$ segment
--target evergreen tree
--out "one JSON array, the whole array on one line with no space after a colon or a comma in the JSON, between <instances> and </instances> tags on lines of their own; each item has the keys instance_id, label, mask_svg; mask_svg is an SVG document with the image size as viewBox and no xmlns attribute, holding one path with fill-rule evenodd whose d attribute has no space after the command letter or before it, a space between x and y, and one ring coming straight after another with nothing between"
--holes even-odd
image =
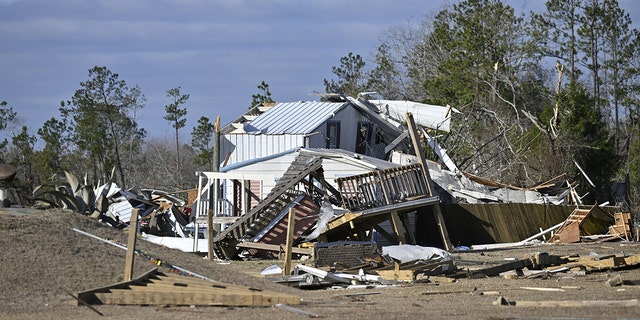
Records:
<instances>
[{"instance_id":1,"label":"evergreen tree","mask_svg":"<svg viewBox=\"0 0 640 320\"><path fill-rule=\"evenodd\" d=\"M269 85L263 80L260 85L256 86L259 90L259 92L257 93L252 95L252 101L250 106L249 109L261 104L266 103L271 103L275 102L271 97L271 93L269 89Z\"/></svg>"},{"instance_id":2,"label":"evergreen tree","mask_svg":"<svg viewBox=\"0 0 640 320\"><path fill-rule=\"evenodd\" d=\"M578 67L578 36L577 31L581 14L581 8L583 0L548 0L546 3L546 11L540 14L532 14L532 28L531 33L539 36L534 39L539 39L540 43L538 47L541 54L545 56L553 57L560 60L563 65L568 65L569 70L568 75L569 83L575 83L581 73Z\"/></svg>"},{"instance_id":3,"label":"evergreen tree","mask_svg":"<svg viewBox=\"0 0 640 320\"><path fill-rule=\"evenodd\" d=\"M89 70L89 80L80 83L80 89L76 90L71 100L62 104L60 109L61 115L69 120L68 128L78 152L90 161L94 181L111 179L111 170L116 167L121 187L127 188L127 184L123 161L123 143L138 143L145 137L145 131L138 128L137 123L129 112L142 108L145 100L138 87L129 88L124 80L120 80L118 74L112 72L106 67L100 67L96 66Z\"/></svg>"},{"instance_id":4,"label":"evergreen tree","mask_svg":"<svg viewBox=\"0 0 640 320\"><path fill-rule=\"evenodd\" d=\"M29 134L27 126L22 126L20 132L12 137L12 145L15 147L10 163L16 167L16 177L19 182L19 189L26 189L27 194L29 195L34 182L33 167L35 152L35 144L37 140L34 135Z\"/></svg>"},{"instance_id":5,"label":"evergreen tree","mask_svg":"<svg viewBox=\"0 0 640 320\"><path fill-rule=\"evenodd\" d=\"M325 91L328 93L343 93L349 96L356 97L358 93L368 91L366 85L367 85L368 75L364 68L366 64L364 60L360 55L349 52L347 56L340 58L340 67L332 66L332 73L337 76L338 80L337 81L333 80L324 79Z\"/></svg>"},{"instance_id":6,"label":"evergreen tree","mask_svg":"<svg viewBox=\"0 0 640 320\"><path fill-rule=\"evenodd\" d=\"M8 107L8 103L5 101L0 101L0 131L6 130L11 122L15 121L17 114L12 107ZM0 143L0 162L5 162L4 155L6 152L6 148L8 141L5 137Z\"/></svg>"},{"instance_id":7,"label":"evergreen tree","mask_svg":"<svg viewBox=\"0 0 640 320\"><path fill-rule=\"evenodd\" d=\"M213 148L212 144L214 128L208 117L202 116L198 121L198 125L194 127L191 134L192 138L192 146L197 152L194 160L197 165L207 165L208 171L213 171Z\"/></svg>"},{"instance_id":8,"label":"evergreen tree","mask_svg":"<svg viewBox=\"0 0 640 320\"><path fill-rule=\"evenodd\" d=\"M44 125L36 132L44 143L43 149L36 154L36 163L38 163L38 169L40 177L49 177L59 172L61 172L66 168L62 162L63 158L67 153L69 151L64 148L69 139L64 119L62 121L52 117L44 123Z\"/></svg>"},{"instance_id":9,"label":"evergreen tree","mask_svg":"<svg viewBox=\"0 0 640 320\"><path fill-rule=\"evenodd\" d=\"M190 96L189 94L181 94L180 87L170 89L166 92L168 97L172 99L172 101L169 105L165 106L165 112L164 119L170 123L175 130L175 136L176 150L175 154L176 160L176 173L180 173L180 152L179 133L179 129L183 128L186 124L187 107L181 108L180 106L186 103Z\"/></svg>"},{"instance_id":10,"label":"evergreen tree","mask_svg":"<svg viewBox=\"0 0 640 320\"><path fill-rule=\"evenodd\" d=\"M376 92L383 96L385 99L396 100L402 99L402 95L400 91L401 86L401 82L398 69L391 56L388 45L382 43L378 48L375 58L376 65L369 75L369 81L367 87L371 90Z\"/></svg>"},{"instance_id":11,"label":"evergreen tree","mask_svg":"<svg viewBox=\"0 0 640 320\"><path fill-rule=\"evenodd\" d=\"M613 141L609 135L608 128L603 118L601 109L594 106L594 98L589 95L582 85L575 84L562 91L559 102L564 110L569 110L561 123L562 152L566 167L566 172L572 172L579 176L578 168L569 160L574 160L583 169L588 177L581 176L579 187L585 195L589 191L590 204L597 200L601 202L608 201L610 182L617 169L618 161ZM595 189L590 189L587 178L592 181Z\"/></svg>"}]
</instances>

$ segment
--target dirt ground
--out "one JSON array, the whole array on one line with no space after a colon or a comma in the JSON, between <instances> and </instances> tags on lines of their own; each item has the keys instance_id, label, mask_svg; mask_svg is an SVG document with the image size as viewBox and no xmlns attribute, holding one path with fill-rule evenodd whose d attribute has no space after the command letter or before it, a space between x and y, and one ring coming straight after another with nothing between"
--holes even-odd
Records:
<instances>
[{"instance_id":1,"label":"dirt ground","mask_svg":"<svg viewBox=\"0 0 640 320\"><path fill-rule=\"evenodd\" d=\"M475 279L460 278L455 282L430 282L348 290L344 289L302 290L273 283L257 274L267 267L281 262L268 260L223 262L206 260L199 256L139 241L137 247L148 255L218 281L298 295L302 298L302 304L296 307L310 314L304 314L274 307L252 308L245 307L157 306L123 306L103 305L95 306L102 316L85 306L79 306L72 296L85 290L104 286L122 281L125 258L124 250L78 233L75 228L105 239L111 239L126 243L126 234L79 214L62 211L40 211L25 209L0 209L0 247L2 251L0 282L0 319L209 319L213 318L236 319L297 319L311 317L334 319L619 319L640 318L640 306L613 306L614 302L640 298L640 268L587 273L561 272L542 278L526 278L506 279L502 277ZM456 265L477 267L527 257L541 251L553 255L640 255L640 244L633 242L607 242L598 244L542 245L498 251L453 253ZM582 301L584 305L576 307L534 307L499 305L493 304L500 296L509 301ZM143 274L156 266L149 260L137 255L134 268L134 277ZM619 275L623 280L623 286L611 286L606 282L610 277Z\"/></svg>"}]
</instances>

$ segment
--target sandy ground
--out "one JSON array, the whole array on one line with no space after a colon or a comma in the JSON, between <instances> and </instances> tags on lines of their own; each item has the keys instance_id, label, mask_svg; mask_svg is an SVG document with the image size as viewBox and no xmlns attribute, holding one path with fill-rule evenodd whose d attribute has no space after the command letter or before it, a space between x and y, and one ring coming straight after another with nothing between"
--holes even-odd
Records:
<instances>
[{"instance_id":1,"label":"sandy ground","mask_svg":"<svg viewBox=\"0 0 640 320\"><path fill-rule=\"evenodd\" d=\"M455 282L437 281L360 289L302 290L281 285L259 276L259 272L280 261L210 261L198 256L139 241L137 247L150 256L218 281L297 295L302 298L302 304L296 307L308 314L272 307L130 306L99 305L94 307L101 315L84 306L79 306L72 296L82 291L104 286L122 281L125 258L124 250L72 231L76 228L103 238L126 243L126 234L79 214L61 211L39 211L24 209L1 209L0 214L0 247L2 251L0 282L2 293L0 300L0 319L209 319L213 318L236 319L298 319L312 317L335 319L621 319L640 318L640 306L615 306L619 302L640 298L640 268L586 273L574 272L562 272L539 278L515 278L493 277L478 279L459 279ZM527 257L539 252L562 256L573 254L584 256L631 255L640 254L640 244L632 242L608 242L599 244L543 245L498 251L453 253L456 265L466 267L479 267ZM582 306L562 307L534 307L499 305L493 304L500 297L514 302L537 301L578 301ZM148 259L137 256L134 267L134 276L141 275L156 266ZM613 276L620 276L624 283L620 286L610 286L606 281Z\"/></svg>"}]
</instances>

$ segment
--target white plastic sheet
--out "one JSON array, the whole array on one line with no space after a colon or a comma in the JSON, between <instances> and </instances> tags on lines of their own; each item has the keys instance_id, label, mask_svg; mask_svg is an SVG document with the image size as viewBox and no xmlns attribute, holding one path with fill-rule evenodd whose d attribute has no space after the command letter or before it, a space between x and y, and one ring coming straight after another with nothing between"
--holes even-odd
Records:
<instances>
[{"instance_id":1,"label":"white plastic sheet","mask_svg":"<svg viewBox=\"0 0 640 320\"><path fill-rule=\"evenodd\" d=\"M382 247L383 254L388 255L394 259L403 262L419 260L432 260L436 261L451 260L452 258L450 253L441 249L433 247L426 247L414 245L396 245L394 246L388 246Z\"/></svg>"}]
</instances>

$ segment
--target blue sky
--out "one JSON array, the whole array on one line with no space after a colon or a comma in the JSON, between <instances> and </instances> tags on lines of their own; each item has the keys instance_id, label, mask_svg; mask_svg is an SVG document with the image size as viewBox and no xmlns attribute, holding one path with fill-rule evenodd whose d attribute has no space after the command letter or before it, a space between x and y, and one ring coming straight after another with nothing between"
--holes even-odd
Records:
<instances>
[{"instance_id":1,"label":"blue sky","mask_svg":"<svg viewBox=\"0 0 640 320\"><path fill-rule=\"evenodd\" d=\"M181 131L181 136L189 141L191 129L202 115L213 119L220 114L223 124L232 120L246 110L261 81L268 82L274 101L317 100L311 93L324 91L323 78L332 79L331 67L339 64L339 59L351 52L371 58L378 44L380 35L393 26L405 25L409 20L421 21L428 15L452 1L401 0L397 1L289 0L260 1L230 0L138 0L0 0L0 99L8 102L34 135L46 120L58 115L59 101L70 99L80 82L88 80L88 70L94 66L107 66L131 87L138 85L148 100L137 121L154 137L173 137L173 129L164 118L164 106L171 102L166 96L166 90L180 86L183 93L189 93L187 127ZM518 10L534 10L545 5L543 0L517 1L508 1ZM621 0L621 7L631 14L637 27L640 6L633 0Z\"/></svg>"}]
</instances>

